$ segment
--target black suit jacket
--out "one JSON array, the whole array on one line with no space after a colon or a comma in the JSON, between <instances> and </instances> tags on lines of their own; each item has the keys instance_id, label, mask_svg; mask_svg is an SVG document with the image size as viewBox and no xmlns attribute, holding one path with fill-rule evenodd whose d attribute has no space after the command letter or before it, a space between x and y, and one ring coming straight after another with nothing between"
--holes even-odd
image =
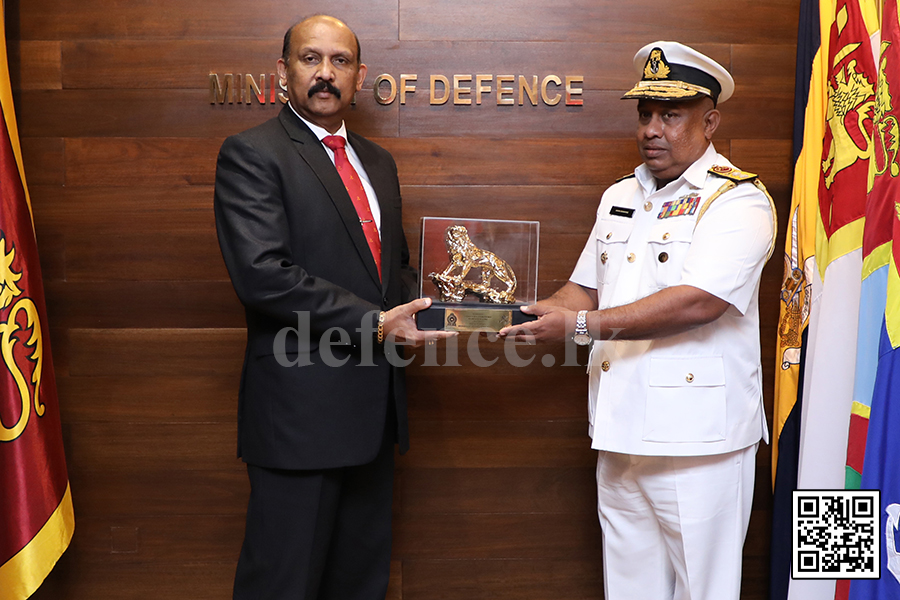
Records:
<instances>
[{"instance_id":1,"label":"black suit jacket","mask_svg":"<svg viewBox=\"0 0 900 600\"><path fill-rule=\"evenodd\" d=\"M347 134L376 192L381 211L382 284L350 196L321 143L287 105L276 118L225 140L218 157L214 205L219 242L236 293L245 307L248 338L239 394L238 453L246 462L270 468L317 469L365 464L377 456L391 402L395 405L401 453L408 447L405 388L402 370L391 366L382 348L372 340L378 313L414 298L415 280L401 223L401 198L396 166L388 151L354 133ZM309 345L285 327L299 329L297 310L309 316ZM280 358L306 366L282 366L275 354L283 343L288 353ZM319 344L328 330L331 344L332 367L325 363L329 352ZM372 349L368 358L364 350L365 343Z\"/></svg>"}]
</instances>

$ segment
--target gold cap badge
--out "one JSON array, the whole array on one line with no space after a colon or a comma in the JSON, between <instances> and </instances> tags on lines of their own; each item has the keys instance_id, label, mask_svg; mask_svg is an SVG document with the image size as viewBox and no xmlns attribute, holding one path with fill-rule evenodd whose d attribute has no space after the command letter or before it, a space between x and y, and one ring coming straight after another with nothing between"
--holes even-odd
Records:
<instances>
[{"instance_id":1,"label":"gold cap badge","mask_svg":"<svg viewBox=\"0 0 900 600\"><path fill-rule=\"evenodd\" d=\"M658 48L654 48L651 52L644 68L643 75L644 79L655 80L666 79L671 70L666 63L662 50Z\"/></svg>"}]
</instances>

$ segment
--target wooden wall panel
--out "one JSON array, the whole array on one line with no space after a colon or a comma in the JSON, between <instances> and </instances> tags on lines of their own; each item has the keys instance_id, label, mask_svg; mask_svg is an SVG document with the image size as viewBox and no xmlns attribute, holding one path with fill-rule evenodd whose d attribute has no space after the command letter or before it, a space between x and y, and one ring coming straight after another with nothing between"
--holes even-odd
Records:
<instances>
[{"instance_id":1,"label":"wooden wall panel","mask_svg":"<svg viewBox=\"0 0 900 600\"><path fill-rule=\"evenodd\" d=\"M162 187L177 185L210 185L214 183L215 161L222 139L130 138L70 138L66 140L66 184L73 186L100 186L126 188L144 185Z\"/></svg>"},{"instance_id":2,"label":"wooden wall panel","mask_svg":"<svg viewBox=\"0 0 900 600\"><path fill-rule=\"evenodd\" d=\"M475 600L492 600L498 598L515 598L519 600L546 600L548 589L553 590L553 597L575 600L602 600L602 560L598 556L561 560L510 559L471 560L409 560L404 563L405 580L411 582L404 586L404 598L408 600L449 600L460 598Z\"/></svg>"},{"instance_id":3,"label":"wooden wall panel","mask_svg":"<svg viewBox=\"0 0 900 600\"><path fill-rule=\"evenodd\" d=\"M508 558L577 559L589 555L599 556L600 546L599 525L595 515L520 514L434 514L419 516L405 515L398 519L394 531L397 547L404 549L404 554L412 559L496 559Z\"/></svg>"},{"instance_id":4,"label":"wooden wall panel","mask_svg":"<svg viewBox=\"0 0 900 600\"><path fill-rule=\"evenodd\" d=\"M148 96L147 90L108 90L98 95L97 90L35 90L22 92L22 120L29 128L21 134L39 137L55 134L70 138L97 137L114 137L219 138L215 150L227 135L255 126L276 115L281 105L210 105L205 79L196 85L201 89L166 91L158 95ZM397 135L397 107L382 107L373 102L361 103L353 111L353 122L361 124L360 131L372 137ZM68 111L62 112L55 109L62 103L73 107ZM146 125L148 120L154 123L154 129L148 129Z\"/></svg>"},{"instance_id":5,"label":"wooden wall panel","mask_svg":"<svg viewBox=\"0 0 900 600\"><path fill-rule=\"evenodd\" d=\"M116 564L114 568L103 562L89 562L81 557L80 533L56 567L54 573L32 597L33 600L48 600L98 598L115 598L119 600L144 600L155 597L178 598L224 598L231 594L231 583L234 573L233 563L200 563L194 562L178 565L153 565L136 561L129 564Z\"/></svg>"},{"instance_id":6,"label":"wooden wall panel","mask_svg":"<svg viewBox=\"0 0 900 600\"><path fill-rule=\"evenodd\" d=\"M171 0L116 2L105 0L29 0L18 5L21 39L165 39L192 38L207 39L260 37L280 41L289 25L305 16L333 12L334 4L327 0L305 0L301 3L291 0L261 0L250 5L242 2L218 2L214 0ZM363 2L349 2L341 11L342 17L356 29L361 36L391 39L397 38L398 13L396 0L367 0Z\"/></svg>"},{"instance_id":7,"label":"wooden wall panel","mask_svg":"<svg viewBox=\"0 0 900 600\"><path fill-rule=\"evenodd\" d=\"M10 44L8 55L12 85L21 89L62 89L62 56L61 41L23 41L15 44Z\"/></svg>"},{"instance_id":8,"label":"wooden wall panel","mask_svg":"<svg viewBox=\"0 0 900 600\"><path fill-rule=\"evenodd\" d=\"M577 0L563 4L545 2L541 0L504 0L493 2L462 0L448 3L441 0L408 0L401 3L400 40L487 40L508 41L531 40L573 42L597 41L616 42L639 47L653 40L678 38L686 43L759 43L794 39L796 35L796 6L790 3L756 2L752 0L737 0L729 4L726 11L716 0L694 0L689 3L661 4L647 0L623 3L612 0Z\"/></svg>"},{"instance_id":9,"label":"wooden wall panel","mask_svg":"<svg viewBox=\"0 0 900 600\"><path fill-rule=\"evenodd\" d=\"M420 362L414 363L409 370L408 384L413 395L410 405L410 413L416 421L433 421L437 422L466 420L505 422L518 421L543 421L551 419L575 419L583 423L587 416L587 403L585 387L579 377L582 366L543 368L537 358L532 369L510 367L502 358L489 368L474 367L463 359L459 367L441 366L421 366ZM496 371L507 371L503 375L513 380L503 386L506 393L489 401L481 394L460 394L458 382L463 378L472 389L492 390L501 374ZM544 351L525 348L518 351L519 355L526 360ZM486 357L493 358L483 343L481 351ZM439 365L447 364L441 355ZM561 357L555 364L563 364ZM580 355L582 365L586 359Z\"/></svg>"},{"instance_id":10,"label":"wooden wall panel","mask_svg":"<svg viewBox=\"0 0 900 600\"><path fill-rule=\"evenodd\" d=\"M60 186L65 184L64 139L56 137L44 138L20 137L23 155L23 160L27 165L25 169L27 184L40 184ZM20 120L20 128L24 122Z\"/></svg>"},{"instance_id":11,"label":"wooden wall panel","mask_svg":"<svg viewBox=\"0 0 900 600\"><path fill-rule=\"evenodd\" d=\"M150 231L161 234L166 232L180 234L191 232L201 232L206 235L214 235L215 227L213 212L213 186L178 187L167 183L165 187L133 187L125 193L120 189L109 187L63 187L33 184L29 186L32 203L39 208L34 215L36 230L73 235L110 235L139 229L144 232ZM27 177L32 181L30 169Z\"/></svg>"},{"instance_id":12,"label":"wooden wall panel","mask_svg":"<svg viewBox=\"0 0 900 600\"><path fill-rule=\"evenodd\" d=\"M126 327L149 328L223 327L240 328L244 326L243 310L229 281L138 281L125 279L121 281L48 282L45 289L49 313L55 326L62 328L122 328ZM43 267L45 276L50 276L51 270ZM39 240L46 239L39 235Z\"/></svg>"},{"instance_id":13,"label":"wooden wall panel","mask_svg":"<svg viewBox=\"0 0 900 600\"><path fill-rule=\"evenodd\" d=\"M22 92L23 135L45 137L55 134L67 137L88 137L111 136L134 137L150 134L142 120L133 117L138 114L155 122L154 137L204 137L223 138L236 131L254 126L277 114L276 106L209 105L207 90L169 90L152 102L148 102L147 92L142 90L112 90L99 97L93 90L40 90ZM484 95L481 106L471 105L429 105L427 88L422 94L408 96L398 134L406 138L441 136L475 136L532 137L551 134L571 138L631 138L634 134L635 107L633 102L620 100L621 92L587 90L582 95L586 107L563 106L564 99L556 106L531 106L527 99L524 106L498 106L491 95ZM724 120L719 133L722 138L777 139L791 132L791 119L792 95L759 92L738 97L721 107ZM398 102L386 107L377 105L369 97L354 110L352 123L359 123L361 132L370 137L395 137L398 133ZM64 113L53 110L62 103L78 107ZM225 113L227 120L207 120L210 113ZM778 110L771 112L757 110L764 105ZM732 118L749 112L751 118Z\"/></svg>"},{"instance_id":14,"label":"wooden wall panel","mask_svg":"<svg viewBox=\"0 0 900 600\"><path fill-rule=\"evenodd\" d=\"M144 468L138 471L130 467L126 469L97 470L73 469L69 477L73 490L78 490L76 505L78 516L113 521L150 515L163 516L175 514L186 515L220 515L234 517L241 517L246 509L249 493L245 485L246 473L244 468L205 470L176 470L166 467L158 469Z\"/></svg>"},{"instance_id":15,"label":"wooden wall panel","mask_svg":"<svg viewBox=\"0 0 900 600\"><path fill-rule=\"evenodd\" d=\"M404 185L571 185L571 172L583 173L583 185L609 185L611 179L630 172L639 158L633 140L526 139L509 142L498 139L478 139L479 154L474 153L472 142L464 138L449 137L445 138L373 138L393 153ZM215 160L223 138L77 138L66 140L66 185L86 186L127 187L137 185L168 186L213 184ZM529 164L529 170L509 170L511 165Z\"/></svg>"},{"instance_id":16,"label":"wooden wall panel","mask_svg":"<svg viewBox=\"0 0 900 600\"><path fill-rule=\"evenodd\" d=\"M618 91L634 83L631 71L622 69L621 65L630 63L635 49L624 45L598 42L561 42L399 41L370 37L362 37L363 61L369 69L364 88L370 91L377 76L386 72L397 78L414 64L435 65L435 71L418 72L417 93L427 92L430 74L472 74L477 73L537 75L542 79L547 74L584 76L583 89ZM254 39L238 38L215 40L185 39L160 41L125 39L62 41L61 49L65 70L61 77L66 89L207 89L208 73L250 73L255 75L273 73L281 50L281 39L258 37ZM728 66L731 60L731 46L726 44L695 44L696 48ZM59 85L40 87L32 83L28 89L56 89ZM568 57L565 66L558 60L561 55Z\"/></svg>"},{"instance_id":17,"label":"wooden wall panel","mask_svg":"<svg viewBox=\"0 0 900 600\"><path fill-rule=\"evenodd\" d=\"M786 37L779 41L774 40L768 44L735 44L731 46L730 70L735 80L736 97L749 91L758 90L791 95L791 91L794 84L796 55L795 46L790 41L791 37Z\"/></svg>"},{"instance_id":18,"label":"wooden wall panel","mask_svg":"<svg viewBox=\"0 0 900 600\"><path fill-rule=\"evenodd\" d=\"M410 424L410 439L416 446L416 452L411 452L403 458L403 468L441 468L456 467L475 468L498 467L557 467L590 466L596 462L596 455L590 448L586 434L587 426L583 420L568 421L516 422L472 422L468 421L446 422L417 421ZM486 395L483 400L490 401Z\"/></svg>"},{"instance_id":19,"label":"wooden wall panel","mask_svg":"<svg viewBox=\"0 0 900 600\"><path fill-rule=\"evenodd\" d=\"M66 41L62 43L62 53L66 67L63 79L66 89L101 89L208 90L208 73L255 73L256 79L261 74L273 73L282 48L280 40L272 38L263 40L241 39L211 40L188 39L170 40L141 40L123 39ZM365 45L367 54L370 46Z\"/></svg>"},{"instance_id":20,"label":"wooden wall panel","mask_svg":"<svg viewBox=\"0 0 900 600\"><path fill-rule=\"evenodd\" d=\"M237 390L245 341L243 311L229 283L216 243L212 206L215 160L223 138L275 116L281 105L209 104L209 73L273 73L286 26L302 16L335 9L325 0L262 0L251 5L233 0L8 0L11 67L23 150L43 268L77 524L74 543L35 598L61 600L168 598L198 600L228 597L240 544L248 487L243 465L235 458ZM348 0L339 11L360 37L369 73L347 125L391 150L398 164L405 207L404 226L415 264L422 216L530 219L541 221L540 296L547 296L567 279L591 228L599 198L611 183L640 163L634 140L635 103L618 99L634 81L630 58L638 47L654 39L676 39L690 44L727 66L736 78L736 96L720 107L724 119L715 139L717 149L745 170L759 173L784 217L790 204L791 138L797 2L735 1L725 10L713 0L695 0L666 6L651 2L504 0ZM460 339L455 353L444 345L416 351L408 371L412 450L397 460L394 555L388 597L392 600L602 598L602 554L594 504L594 455L587 436L587 393L583 349L567 357L563 346L516 348L528 369L511 365L500 343L481 336L473 344L492 367L479 367ZM494 81L479 106L430 105L429 75L583 75L583 106L497 106ZM754 509L744 553L743 600L767 597L771 448L760 448ZM761 328L766 408L771 415L782 246L763 273ZM416 92L385 107L374 102L372 86L381 74L417 73Z\"/></svg>"},{"instance_id":21,"label":"wooden wall panel","mask_svg":"<svg viewBox=\"0 0 900 600\"><path fill-rule=\"evenodd\" d=\"M176 373L168 375L143 375L138 378L117 373L87 377L60 377L58 383L60 393L68 401L62 405L63 422L70 423L127 422L132 424L177 423L231 423L236 410L237 399L233 392L239 381L239 374L198 376L194 374Z\"/></svg>"},{"instance_id":22,"label":"wooden wall panel","mask_svg":"<svg viewBox=\"0 0 900 600\"><path fill-rule=\"evenodd\" d=\"M79 524L86 532L80 548L83 553L97 561L101 560L114 564L126 564L139 562L157 565L183 563L189 561L204 563L228 560L229 550L226 543L241 531L244 523L242 516L207 516L186 515L165 517L120 517L115 521L119 524L112 528L106 526L103 519L83 518ZM171 543L177 539L178 544Z\"/></svg>"},{"instance_id":23,"label":"wooden wall panel","mask_svg":"<svg viewBox=\"0 0 900 600\"><path fill-rule=\"evenodd\" d=\"M69 331L70 360L69 373L74 376L85 377L105 376L110 374L138 376L168 375L176 373L189 373L194 376L199 375L232 376L239 372L243 359L243 344L247 337L242 329L139 329L135 328L119 329L95 329L73 329Z\"/></svg>"},{"instance_id":24,"label":"wooden wall panel","mask_svg":"<svg viewBox=\"0 0 900 600\"><path fill-rule=\"evenodd\" d=\"M610 180L632 171L639 156L632 140L594 140L565 138L517 139L510 141L497 138L478 138L472 139L452 137L438 138L417 138L375 139L394 155L403 185L521 185L569 185L573 183L572 173L579 173L578 185L610 185Z\"/></svg>"},{"instance_id":25,"label":"wooden wall panel","mask_svg":"<svg viewBox=\"0 0 900 600\"><path fill-rule=\"evenodd\" d=\"M210 235L182 234L169 234L161 244L159 235L152 232L120 235L92 236L76 246L67 254L67 280L75 282L84 281L135 280L224 280L227 275L215 237ZM188 262L183 258L187 256L193 257Z\"/></svg>"},{"instance_id":26,"label":"wooden wall panel","mask_svg":"<svg viewBox=\"0 0 900 600\"><path fill-rule=\"evenodd\" d=\"M138 424L117 422L113 423L85 423L65 426L64 431L67 442L67 456L76 465L89 463L92 469L111 471L130 469L140 472L150 469L193 470L221 468L227 465L231 468L236 468L234 461L230 460L235 454L236 423L192 424ZM193 449L190 455L184 452L186 445Z\"/></svg>"}]
</instances>

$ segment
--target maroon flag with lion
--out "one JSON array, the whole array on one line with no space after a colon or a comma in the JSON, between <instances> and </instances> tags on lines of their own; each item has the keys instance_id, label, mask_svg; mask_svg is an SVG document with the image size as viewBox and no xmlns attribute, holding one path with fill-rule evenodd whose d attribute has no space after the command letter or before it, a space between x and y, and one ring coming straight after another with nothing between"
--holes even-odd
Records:
<instances>
[{"instance_id":1,"label":"maroon flag with lion","mask_svg":"<svg viewBox=\"0 0 900 600\"><path fill-rule=\"evenodd\" d=\"M63 447L57 391L51 356L43 288L28 194L23 171L14 112L6 52L3 17L0 11L0 178L0 600L22 600L31 596L44 580L68 546L74 532L74 515Z\"/></svg>"}]
</instances>

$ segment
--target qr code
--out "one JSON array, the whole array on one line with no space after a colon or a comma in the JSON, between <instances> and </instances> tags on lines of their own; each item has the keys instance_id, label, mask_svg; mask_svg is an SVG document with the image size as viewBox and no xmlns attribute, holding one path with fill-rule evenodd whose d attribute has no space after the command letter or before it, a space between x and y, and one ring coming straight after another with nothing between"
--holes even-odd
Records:
<instances>
[{"instance_id":1,"label":"qr code","mask_svg":"<svg viewBox=\"0 0 900 600\"><path fill-rule=\"evenodd\" d=\"M793 524L792 575L793 579L876 579L880 577L880 490L799 490L793 492L792 520Z\"/></svg>"}]
</instances>

